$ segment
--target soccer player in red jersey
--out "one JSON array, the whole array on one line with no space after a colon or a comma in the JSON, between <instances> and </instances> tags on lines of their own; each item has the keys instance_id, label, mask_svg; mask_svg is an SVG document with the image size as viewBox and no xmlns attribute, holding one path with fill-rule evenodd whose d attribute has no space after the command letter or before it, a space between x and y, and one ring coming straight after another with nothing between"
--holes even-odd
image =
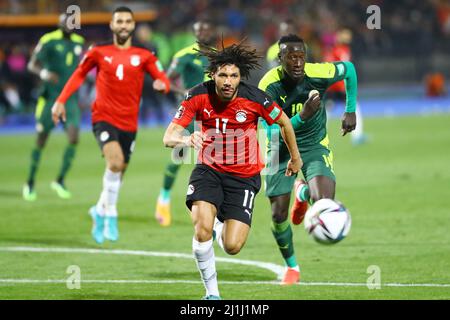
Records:
<instances>
[{"instance_id":1,"label":"soccer player in red jersey","mask_svg":"<svg viewBox=\"0 0 450 320\"><path fill-rule=\"evenodd\" d=\"M89 210L94 222L92 235L97 243L101 243L105 240L117 241L119 236L117 224L117 202L122 178L130 159L134 146L138 123L138 115L144 77L144 73L148 72L154 79L153 88L158 91L168 93L170 86L169 81L165 74L159 61L151 52L144 48L132 46L132 34L135 28L135 23L132 11L126 7L119 7L113 13L110 25L113 35L113 43L95 45L86 54L58 97L52 109L52 116L55 123L59 122L60 118L65 121L66 112L64 104L68 99L80 86L91 69L97 68L96 86L97 94L92 107L92 115L93 131L106 161L106 168L103 178L103 189L97 204Z\"/></svg>"},{"instance_id":2,"label":"soccer player in red jersey","mask_svg":"<svg viewBox=\"0 0 450 320\"><path fill-rule=\"evenodd\" d=\"M190 211L194 227L193 251L206 291L204 299L211 300L220 299L217 281L213 243L213 235L225 252L232 255L239 253L247 238L250 228L255 197L261 186L260 172L264 166L262 161L256 135L259 116L271 124L278 123L291 157L287 166L286 175L294 175L301 169L302 162L290 120L277 104L266 94L254 86L241 81L241 77L247 78L251 70L259 65L257 52L246 47L242 43L218 50L208 47L203 47L198 51L209 59L208 71L212 80L200 84L191 89L186 96L172 122L168 127L164 136L164 144L169 147L187 146L199 150L198 162L191 175L187 193L186 204ZM185 129L194 117L197 121L201 121L201 132L196 131L190 135L184 135Z\"/></svg>"}]
</instances>

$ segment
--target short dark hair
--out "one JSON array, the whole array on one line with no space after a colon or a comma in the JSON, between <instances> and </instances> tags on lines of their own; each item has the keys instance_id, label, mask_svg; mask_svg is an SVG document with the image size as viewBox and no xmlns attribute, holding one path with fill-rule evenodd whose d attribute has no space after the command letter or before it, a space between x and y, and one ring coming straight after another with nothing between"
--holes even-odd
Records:
<instances>
[{"instance_id":1,"label":"short dark hair","mask_svg":"<svg viewBox=\"0 0 450 320\"><path fill-rule=\"evenodd\" d=\"M114 10L112 14L114 15L115 13L120 12L127 12L131 14L133 16L134 16L133 12L129 7L123 6L119 6L121 7L118 7Z\"/></svg>"},{"instance_id":2,"label":"short dark hair","mask_svg":"<svg viewBox=\"0 0 450 320\"><path fill-rule=\"evenodd\" d=\"M290 34L286 36L282 36L278 42L278 45L280 45L284 43L302 43L304 46L304 40L300 37L294 34Z\"/></svg>"},{"instance_id":3,"label":"short dark hair","mask_svg":"<svg viewBox=\"0 0 450 320\"><path fill-rule=\"evenodd\" d=\"M247 39L244 39L237 44L225 47L223 41L221 50L199 43L200 49L197 50L200 54L206 57L209 61L209 65L206 72L210 74L215 73L220 67L228 64L232 64L238 67L243 78L248 78L250 74L250 71L256 68L260 68L261 66L258 60L262 57L256 50L244 45L243 42Z\"/></svg>"},{"instance_id":4,"label":"short dark hair","mask_svg":"<svg viewBox=\"0 0 450 320\"><path fill-rule=\"evenodd\" d=\"M207 24L211 26L213 26L213 21L212 19L208 17L203 16L198 18L194 21L194 25L198 23Z\"/></svg>"}]
</instances>

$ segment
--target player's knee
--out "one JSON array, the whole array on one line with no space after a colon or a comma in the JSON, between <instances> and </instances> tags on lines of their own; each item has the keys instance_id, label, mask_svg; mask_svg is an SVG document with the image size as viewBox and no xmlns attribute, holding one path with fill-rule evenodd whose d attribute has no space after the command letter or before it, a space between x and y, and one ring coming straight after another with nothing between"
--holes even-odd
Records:
<instances>
[{"instance_id":1,"label":"player's knee","mask_svg":"<svg viewBox=\"0 0 450 320\"><path fill-rule=\"evenodd\" d=\"M123 160L121 159L113 159L108 162L108 169L112 171L113 172L122 172L125 167L125 164Z\"/></svg>"},{"instance_id":2,"label":"player's knee","mask_svg":"<svg viewBox=\"0 0 450 320\"><path fill-rule=\"evenodd\" d=\"M40 134L39 134L36 141L36 144L38 148L44 148L46 144L48 138L48 134L44 133Z\"/></svg>"},{"instance_id":3,"label":"player's knee","mask_svg":"<svg viewBox=\"0 0 450 320\"><path fill-rule=\"evenodd\" d=\"M68 139L69 143L69 144L73 145L77 145L79 141L78 137L71 137Z\"/></svg>"},{"instance_id":4,"label":"player's knee","mask_svg":"<svg viewBox=\"0 0 450 320\"><path fill-rule=\"evenodd\" d=\"M287 218L288 214L288 211L286 210L273 210L272 213L272 221L279 224L280 223L284 222Z\"/></svg>"},{"instance_id":5,"label":"player's knee","mask_svg":"<svg viewBox=\"0 0 450 320\"><path fill-rule=\"evenodd\" d=\"M284 222L287 218L288 216L289 202L283 202L280 200L281 201L277 201L272 204L272 221L276 223L280 223Z\"/></svg>"},{"instance_id":6,"label":"player's knee","mask_svg":"<svg viewBox=\"0 0 450 320\"><path fill-rule=\"evenodd\" d=\"M195 238L196 238L198 242L204 242L209 241L212 237L212 230L210 230L207 228L203 226L196 226L195 229Z\"/></svg>"},{"instance_id":7,"label":"player's knee","mask_svg":"<svg viewBox=\"0 0 450 320\"><path fill-rule=\"evenodd\" d=\"M333 199L334 197L335 196L330 193L322 192L311 192L310 196L313 203L321 199Z\"/></svg>"},{"instance_id":8,"label":"player's knee","mask_svg":"<svg viewBox=\"0 0 450 320\"><path fill-rule=\"evenodd\" d=\"M225 242L224 245L224 250L227 254L231 255L235 255L239 253L242 248L244 244L244 242L237 242L229 243Z\"/></svg>"}]
</instances>

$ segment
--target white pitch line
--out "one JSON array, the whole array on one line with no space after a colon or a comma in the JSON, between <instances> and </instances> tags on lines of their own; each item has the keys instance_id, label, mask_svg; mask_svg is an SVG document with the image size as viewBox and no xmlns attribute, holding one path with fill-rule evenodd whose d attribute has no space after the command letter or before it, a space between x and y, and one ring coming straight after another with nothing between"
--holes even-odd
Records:
<instances>
[{"instance_id":1,"label":"white pitch line","mask_svg":"<svg viewBox=\"0 0 450 320\"><path fill-rule=\"evenodd\" d=\"M0 252L34 252L57 253L75 253L98 254L132 255L139 256L146 256L169 257L188 259L192 260L194 258L192 254L162 252L131 250L117 250L99 249L77 248L61 248L53 247L55 248L33 247L0 247ZM276 274L280 280L285 270L284 267L272 263L232 258L214 257L217 262L221 262L252 266L268 270Z\"/></svg>"},{"instance_id":2,"label":"white pitch line","mask_svg":"<svg viewBox=\"0 0 450 320\"><path fill-rule=\"evenodd\" d=\"M193 259L192 254L161 252L130 250L117 250L99 249L77 248L59 248L29 247L0 247L0 252L29 252L62 253L108 254L125 255L171 257L187 259ZM126 284L175 284L179 283L194 284L202 283L201 281L185 280L82 280L81 283L103 283ZM279 278L283 275L284 267L271 263L231 258L216 257L216 261L230 263L253 266L268 270L276 274ZM0 283L18 283L39 284L50 283L66 283L67 280L55 280L49 279L45 280L33 279L0 279ZM301 282L297 285L304 286L331 286L344 287L367 286L367 283L348 283L326 282ZM380 286L385 287L450 287L450 284L428 284L386 283ZM220 284L226 284L247 285L251 284L270 285L279 285L278 281L221 281Z\"/></svg>"},{"instance_id":3,"label":"white pitch line","mask_svg":"<svg viewBox=\"0 0 450 320\"><path fill-rule=\"evenodd\" d=\"M170 279L172 280L81 280L80 283L89 284L202 284L202 282L197 280L176 280ZM68 280L60 279L0 279L0 284L4 283L7 284L66 284ZM300 286L324 286L347 287L364 287L368 285L365 283L344 283L322 282L302 282L297 284ZM279 281L220 281L220 285L276 285L280 285ZM390 283L381 284L381 287L450 287L450 284L410 284Z\"/></svg>"}]
</instances>

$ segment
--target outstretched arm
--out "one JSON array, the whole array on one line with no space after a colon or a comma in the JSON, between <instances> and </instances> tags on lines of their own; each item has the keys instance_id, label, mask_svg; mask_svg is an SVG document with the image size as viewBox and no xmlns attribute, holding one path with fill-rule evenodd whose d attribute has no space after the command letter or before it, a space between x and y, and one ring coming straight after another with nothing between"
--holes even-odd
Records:
<instances>
[{"instance_id":1,"label":"outstretched arm","mask_svg":"<svg viewBox=\"0 0 450 320\"><path fill-rule=\"evenodd\" d=\"M145 65L146 70L151 76L154 80L153 85L153 89L159 92L161 92L167 94L170 90L170 83L163 69L161 64L157 59L157 58L152 55L148 60L146 64Z\"/></svg>"},{"instance_id":2,"label":"outstretched arm","mask_svg":"<svg viewBox=\"0 0 450 320\"><path fill-rule=\"evenodd\" d=\"M81 85L84 81L88 73L92 68L96 66L96 62L93 51L90 49L82 60L77 68L67 82L52 108L52 119L55 124L59 123L60 118L64 121L66 120L65 105L66 101L70 98L73 93L76 92Z\"/></svg>"},{"instance_id":3,"label":"outstretched arm","mask_svg":"<svg viewBox=\"0 0 450 320\"><path fill-rule=\"evenodd\" d=\"M348 61L344 61L343 64L345 65L346 69L344 80L346 93L346 103L345 110L344 114L342 118L342 123L341 132L343 136L352 131L356 128L356 116L355 114L357 102L357 76L355 68L352 62Z\"/></svg>"},{"instance_id":4,"label":"outstretched arm","mask_svg":"<svg viewBox=\"0 0 450 320\"><path fill-rule=\"evenodd\" d=\"M178 146L185 146L192 147L196 149L201 149L204 139L204 135L200 132L196 131L190 135L182 135L187 130L182 126L172 122L167 128L163 138L163 142L166 147L174 148Z\"/></svg>"},{"instance_id":5,"label":"outstretched arm","mask_svg":"<svg viewBox=\"0 0 450 320\"><path fill-rule=\"evenodd\" d=\"M57 74L46 69L42 67L41 59L48 59L47 52L48 48L44 42L40 41L34 50L27 66L28 71L38 76L43 81L57 83L59 78Z\"/></svg>"},{"instance_id":6,"label":"outstretched arm","mask_svg":"<svg viewBox=\"0 0 450 320\"><path fill-rule=\"evenodd\" d=\"M294 131L290 120L286 114L283 111L281 117L275 122L280 126L280 130L287 147L290 154L291 159L289 160L286 172L286 176L291 176L297 173L301 168L303 164L298 148Z\"/></svg>"},{"instance_id":7,"label":"outstretched arm","mask_svg":"<svg viewBox=\"0 0 450 320\"><path fill-rule=\"evenodd\" d=\"M52 108L52 119L55 125L59 123L60 117L64 123L66 120L65 104L72 94L78 90L78 89L84 81L87 73L83 73L78 67L69 79L61 93L54 104Z\"/></svg>"},{"instance_id":8,"label":"outstretched arm","mask_svg":"<svg viewBox=\"0 0 450 320\"><path fill-rule=\"evenodd\" d=\"M167 77L169 78L171 85L171 91L183 95L181 96L185 96L187 92L187 88L185 88L180 80L180 75L177 69L181 68L178 58L174 58L167 72Z\"/></svg>"}]
</instances>

